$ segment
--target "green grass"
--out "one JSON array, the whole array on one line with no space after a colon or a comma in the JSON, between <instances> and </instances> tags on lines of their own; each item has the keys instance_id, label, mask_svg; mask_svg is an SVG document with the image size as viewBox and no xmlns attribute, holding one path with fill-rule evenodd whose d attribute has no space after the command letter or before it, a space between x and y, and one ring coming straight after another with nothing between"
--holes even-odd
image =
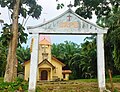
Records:
<instances>
[{"instance_id":1,"label":"green grass","mask_svg":"<svg viewBox=\"0 0 120 92\"><path fill-rule=\"evenodd\" d=\"M120 78L120 75L116 75L114 76L112 77L114 78Z\"/></svg>"},{"instance_id":2,"label":"green grass","mask_svg":"<svg viewBox=\"0 0 120 92\"><path fill-rule=\"evenodd\" d=\"M99 80L97 79L79 79L74 81L85 82L89 82L87 83L93 82L97 82ZM119 77L117 76L118 77L113 77L112 79L113 83L120 83L120 75ZM110 79L108 78L106 78L106 83L110 82Z\"/></svg>"},{"instance_id":3,"label":"green grass","mask_svg":"<svg viewBox=\"0 0 120 92\"><path fill-rule=\"evenodd\" d=\"M112 78L113 83L120 83L120 78ZM107 83L111 81L110 80L108 77L106 80Z\"/></svg>"},{"instance_id":4,"label":"green grass","mask_svg":"<svg viewBox=\"0 0 120 92\"><path fill-rule=\"evenodd\" d=\"M37 87L37 91L35 92L99 92L98 90L98 86L97 81L99 80L95 79L79 79L75 80L64 81L54 82L47 82L43 83L45 82L41 83L43 82L38 83ZM114 87L119 91L114 91L116 92L120 92L120 78L119 76L116 76L114 77L113 78ZM109 78L106 78L106 87L109 89L111 89L110 81ZM0 83L4 82L3 81L3 77L0 77Z\"/></svg>"},{"instance_id":5,"label":"green grass","mask_svg":"<svg viewBox=\"0 0 120 92\"><path fill-rule=\"evenodd\" d=\"M1 77L0 78L0 83L4 81L2 80L5 78Z\"/></svg>"},{"instance_id":6,"label":"green grass","mask_svg":"<svg viewBox=\"0 0 120 92\"><path fill-rule=\"evenodd\" d=\"M79 79L74 81L85 82L89 82L87 83L93 82L97 82L97 79Z\"/></svg>"}]
</instances>

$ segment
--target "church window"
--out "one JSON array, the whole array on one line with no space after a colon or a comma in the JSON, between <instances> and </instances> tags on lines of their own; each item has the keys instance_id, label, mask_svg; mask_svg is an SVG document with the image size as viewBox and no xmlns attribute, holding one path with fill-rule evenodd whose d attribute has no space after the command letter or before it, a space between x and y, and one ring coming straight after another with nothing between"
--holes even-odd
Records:
<instances>
[{"instance_id":1,"label":"church window","mask_svg":"<svg viewBox=\"0 0 120 92\"><path fill-rule=\"evenodd\" d=\"M44 59L48 59L48 53L42 53L43 59L44 61Z\"/></svg>"}]
</instances>

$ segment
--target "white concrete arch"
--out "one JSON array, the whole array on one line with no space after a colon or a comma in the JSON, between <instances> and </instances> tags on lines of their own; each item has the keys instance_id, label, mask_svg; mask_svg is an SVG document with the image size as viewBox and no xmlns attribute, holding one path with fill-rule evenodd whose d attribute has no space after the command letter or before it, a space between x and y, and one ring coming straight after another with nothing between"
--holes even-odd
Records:
<instances>
[{"instance_id":1,"label":"white concrete arch","mask_svg":"<svg viewBox=\"0 0 120 92\"><path fill-rule=\"evenodd\" d=\"M105 90L105 68L104 51L104 42L103 37L106 32L107 34L107 29L105 29L94 24L84 19L75 13L70 9L68 9L68 10L59 16L55 18L54 19L42 24L35 26L31 26L27 27L29 33L32 34L33 38L34 38L33 43L31 57L30 71L29 84L29 92L35 92L36 86L37 67L38 57L38 46L39 38L39 34L60 34L65 35L63 34L74 35L72 34L76 35L93 34L97 34L97 63L98 79L98 86L100 90L100 92L104 92L102 91Z\"/></svg>"}]
</instances>

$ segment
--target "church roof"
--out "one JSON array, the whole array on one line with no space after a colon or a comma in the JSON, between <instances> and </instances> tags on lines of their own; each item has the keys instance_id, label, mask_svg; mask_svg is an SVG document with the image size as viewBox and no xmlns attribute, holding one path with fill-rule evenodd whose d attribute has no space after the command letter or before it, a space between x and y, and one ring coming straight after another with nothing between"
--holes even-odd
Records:
<instances>
[{"instance_id":1,"label":"church roof","mask_svg":"<svg viewBox=\"0 0 120 92\"><path fill-rule=\"evenodd\" d=\"M52 59L56 61L61 64L62 64L63 67L66 65L63 63L53 56L52 55Z\"/></svg>"},{"instance_id":2,"label":"church roof","mask_svg":"<svg viewBox=\"0 0 120 92\"><path fill-rule=\"evenodd\" d=\"M52 57L51 59L52 59L59 63L64 67L66 65L53 56ZM46 59L44 60L40 63L39 62L38 66L41 64L45 63L45 61L53 67L55 67L51 64L53 63L51 63ZM29 60L27 61L25 61L23 65L25 65L31 61Z\"/></svg>"},{"instance_id":3,"label":"church roof","mask_svg":"<svg viewBox=\"0 0 120 92\"><path fill-rule=\"evenodd\" d=\"M73 72L70 70L62 70L63 75L64 74L69 74Z\"/></svg>"},{"instance_id":4,"label":"church roof","mask_svg":"<svg viewBox=\"0 0 120 92\"><path fill-rule=\"evenodd\" d=\"M39 38L40 44L51 44L51 40L50 36L46 35L44 35L40 34L40 40Z\"/></svg>"},{"instance_id":5,"label":"church roof","mask_svg":"<svg viewBox=\"0 0 120 92\"><path fill-rule=\"evenodd\" d=\"M47 59L45 59L40 63L37 65L39 66L43 64L47 64L51 66L53 67L51 68L55 68L56 67L52 65L54 64L50 63Z\"/></svg>"},{"instance_id":6,"label":"church roof","mask_svg":"<svg viewBox=\"0 0 120 92\"><path fill-rule=\"evenodd\" d=\"M41 43L39 44L44 45L51 45L51 43L45 38L39 42Z\"/></svg>"},{"instance_id":7,"label":"church roof","mask_svg":"<svg viewBox=\"0 0 120 92\"><path fill-rule=\"evenodd\" d=\"M23 66L27 65L26 64L30 62L30 60L26 61L24 61Z\"/></svg>"}]
</instances>

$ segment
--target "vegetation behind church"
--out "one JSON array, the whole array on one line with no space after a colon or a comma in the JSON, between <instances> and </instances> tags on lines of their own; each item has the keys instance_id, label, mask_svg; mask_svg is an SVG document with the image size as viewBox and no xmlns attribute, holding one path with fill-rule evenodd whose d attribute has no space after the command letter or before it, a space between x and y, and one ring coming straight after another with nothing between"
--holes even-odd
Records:
<instances>
[{"instance_id":1,"label":"vegetation behind church","mask_svg":"<svg viewBox=\"0 0 120 92\"><path fill-rule=\"evenodd\" d=\"M89 37L85 38L85 39L84 43L80 44L79 45L73 42L70 42L66 41L63 43L57 44L53 44L52 53L53 55L62 61L68 66L63 68L67 69L71 69L72 71L72 75L71 73L70 79L88 78L97 78L97 60L96 43L96 36L93 36ZM115 66L115 64L113 60L109 61L111 62L106 62L106 76L108 76L108 69L111 69L112 70L112 74L115 75L116 75L120 74L120 73L119 69ZM113 64L111 65L108 64Z\"/></svg>"},{"instance_id":2,"label":"vegetation behind church","mask_svg":"<svg viewBox=\"0 0 120 92\"><path fill-rule=\"evenodd\" d=\"M97 76L97 62L96 45L96 37L95 35L90 37L85 38L85 39L84 43L80 44L77 44L73 42L67 41L66 41L63 43L57 44L53 44L52 47L52 55L59 59L60 60L68 66L63 68L72 70L72 75L71 73L70 79L74 79L87 78L96 78ZM19 47L17 50L18 67L18 72L23 72L23 68L24 69L22 64L26 61L30 59L30 49L28 47L24 48L25 47ZM7 50L4 46L4 49L1 43L0 45L0 52L1 56L0 63L1 67L0 68L0 76L4 76L5 66L6 61L5 63L7 52ZM113 76L114 75L120 74L120 71L115 66L115 65L112 60L113 65L109 67L112 69ZM106 69L107 67L108 66L106 62ZM107 68L106 70L106 75L107 73Z\"/></svg>"},{"instance_id":3,"label":"vegetation behind church","mask_svg":"<svg viewBox=\"0 0 120 92\"><path fill-rule=\"evenodd\" d=\"M75 1L74 6L77 6L78 8L76 11L76 13L85 18L92 18L93 11L95 11L95 15L96 13L98 19L97 21L98 25L102 26L103 27L108 27L109 29L107 34L105 37L105 46L106 64L106 68L110 68L113 72L113 74L119 74L120 66L120 48L119 44L120 36L119 29L120 31L120 9L119 4L120 6L120 1L118 0L101 0L97 1L83 0L73 0ZM94 37L93 37L92 41L90 41L86 40L81 46L76 44L72 42L67 42L59 44L53 44L53 49L54 49L52 53L59 59L65 63L68 67L65 68L70 68L73 72L71 78L85 78L96 77L96 47ZM6 59L8 50L2 42L0 42L0 66L1 64L0 71L0 76L3 76L6 63ZM7 3L3 0L0 3L1 7L5 7L8 4L14 4L14 2L10 2L15 0L6 0L8 1ZM28 13L30 14L33 12L29 12L25 13L26 9L22 8L19 9L22 9L21 14L22 16L26 18L26 14ZM8 30L5 30L7 34L4 35L7 35L3 38L8 37L9 40L9 36L10 37ZM29 0L25 0L24 4L25 3L30 3L30 4L27 5L35 4L33 2L32 4ZM34 17L33 15L41 15L36 11L32 11L35 13L31 16ZM13 5L11 5L10 10L14 9L13 8ZM36 10L34 6L32 10ZM1 40L4 41L8 41L5 39ZM41 6L40 9L39 11L41 11ZM5 26L9 26L11 25L7 25ZM111 6L108 5L111 4ZM42 12L38 12L40 13ZM20 60L19 62L21 62ZM82 2L79 2L80 1Z\"/></svg>"}]
</instances>

